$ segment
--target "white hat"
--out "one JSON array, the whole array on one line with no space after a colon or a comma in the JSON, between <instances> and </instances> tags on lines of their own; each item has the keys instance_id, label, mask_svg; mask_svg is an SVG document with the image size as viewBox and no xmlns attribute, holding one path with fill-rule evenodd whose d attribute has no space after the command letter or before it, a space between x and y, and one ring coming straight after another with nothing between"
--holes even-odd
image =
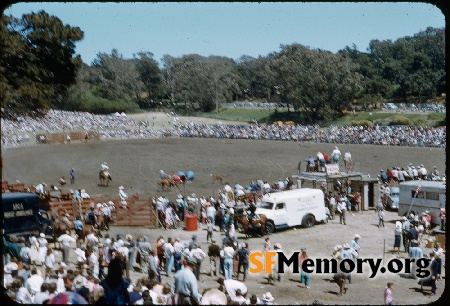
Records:
<instances>
[{"instance_id":1,"label":"white hat","mask_svg":"<svg viewBox=\"0 0 450 306\"><path fill-rule=\"evenodd\" d=\"M338 244L335 246L334 245L334 250L337 251L341 249L342 249L342 245Z\"/></svg>"},{"instance_id":2,"label":"white hat","mask_svg":"<svg viewBox=\"0 0 450 306\"><path fill-rule=\"evenodd\" d=\"M195 198L196 196L196 194L194 193L192 193L191 197Z\"/></svg>"},{"instance_id":3,"label":"white hat","mask_svg":"<svg viewBox=\"0 0 450 306\"><path fill-rule=\"evenodd\" d=\"M220 208L225 209L226 207L224 203L221 203L220 206Z\"/></svg>"},{"instance_id":4,"label":"white hat","mask_svg":"<svg viewBox=\"0 0 450 306\"><path fill-rule=\"evenodd\" d=\"M356 238L360 239L362 237L358 234L356 234L355 233L354 238Z\"/></svg>"},{"instance_id":5,"label":"white hat","mask_svg":"<svg viewBox=\"0 0 450 306\"><path fill-rule=\"evenodd\" d=\"M177 197L180 199L182 199L184 197L180 194L179 193Z\"/></svg>"},{"instance_id":6,"label":"white hat","mask_svg":"<svg viewBox=\"0 0 450 306\"><path fill-rule=\"evenodd\" d=\"M343 246L344 249L346 249L350 248L350 244L349 243L345 243Z\"/></svg>"},{"instance_id":7,"label":"white hat","mask_svg":"<svg viewBox=\"0 0 450 306\"><path fill-rule=\"evenodd\" d=\"M101 208L102 207L102 203L98 203L97 206L97 208Z\"/></svg>"},{"instance_id":8,"label":"white hat","mask_svg":"<svg viewBox=\"0 0 450 306\"><path fill-rule=\"evenodd\" d=\"M10 274L13 272L11 271L18 270L18 266L15 262L11 262L7 264L4 267L4 269L5 273Z\"/></svg>"},{"instance_id":9,"label":"white hat","mask_svg":"<svg viewBox=\"0 0 450 306\"><path fill-rule=\"evenodd\" d=\"M402 220L406 220L408 219L404 216L403 215Z\"/></svg>"},{"instance_id":10,"label":"white hat","mask_svg":"<svg viewBox=\"0 0 450 306\"><path fill-rule=\"evenodd\" d=\"M400 221L396 221L395 226L397 228L401 228L402 226L401 222Z\"/></svg>"},{"instance_id":11,"label":"white hat","mask_svg":"<svg viewBox=\"0 0 450 306\"><path fill-rule=\"evenodd\" d=\"M158 197L157 200L161 202L161 201L165 200L161 197Z\"/></svg>"},{"instance_id":12,"label":"white hat","mask_svg":"<svg viewBox=\"0 0 450 306\"><path fill-rule=\"evenodd\" d=\"M119 190L124 189L124 187L123 186L119 186Z\"/></svg>"},{"instance_id":13,"label":"white hat","mask_svg":"<svg viewBox=\"0 0 450 306\"><path fill-rule=\"evenodd\" d=\"M114 202L110 200L111 201L108 201L109 206L110 205L114 205Z\"/></svg>"},{"instance_id":14,"label":"white hat","mask_svg":"<svg viewBox=\"0 0 450 306\"><path fill-rule=\"evenodd\" d=\"M274 298L270 292L265 292L267 293L263 294L263 300L266 301L270 302L274 300Z\"/></svg>"},{"instance_id":15,"label":"white hat","mask_svg":"<svg viewBox=\"0 0 450 306\"><path fill-rule=\"evenodd\" d=\"M67 266L67 264L63 262L61 262L60 265L61 267L66 268Z\"/></svg>"},{"instance_id":16,"label":"white hat","mask_svg":"<svg viewBox=\"0 0 450 306\"><path fill-rule=\"evenodd\" d=\"M273 246L278 249L282 249L282 247L280 243L277 243Z\"/></svg>"},{"instance_id":17,"label":"white hat","mask_svg":"<svg viewBox=\"0 0 450 306\"><path fill-rule=\"evenodd\" d=\"M234 209L232 208L229 209L230 214L234 214Z\"/></svg>"},{"instance_id":18,"label":"white hat","mask_svg":"<svg viewBox=\"0 0 450 306\"><path fill-rule=\"evenodd\" d=\"M45 238L45 234L44 233L40 233L40 237Z\"/></svg>"}]
</instances>

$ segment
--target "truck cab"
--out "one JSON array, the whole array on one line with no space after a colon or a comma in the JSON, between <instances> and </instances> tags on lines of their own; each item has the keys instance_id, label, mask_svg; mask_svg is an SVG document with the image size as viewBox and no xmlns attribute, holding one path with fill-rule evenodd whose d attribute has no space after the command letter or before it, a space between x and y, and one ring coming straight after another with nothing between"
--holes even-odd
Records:
<instances>
[{"instance_id":1,"label":"truck cab","mask_svg":"<svg viewBox=\"0 0 450 306\"><path fill-rule=\"evenodd\" d=\"M2 226L5 235L16 235L25 236L34 235L38 236L43 231L49 238L52 234L52 230L49 216L45 211L39 209L39 196L32 193L4 193L2 196L2 208L3 216L2 221Z\"/></svg>"}]
</instances>

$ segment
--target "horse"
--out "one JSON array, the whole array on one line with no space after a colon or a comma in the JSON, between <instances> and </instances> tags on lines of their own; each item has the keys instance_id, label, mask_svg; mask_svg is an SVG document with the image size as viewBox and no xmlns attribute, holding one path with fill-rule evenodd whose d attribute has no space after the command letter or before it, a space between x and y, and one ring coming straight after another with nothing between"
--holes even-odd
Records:
<instances>
[{"instance_id":1,"label":"horse","mask_svg":"<svg viewBox=\"0 0 450 306\"><path fill-rule=\"evenodd\" d=\"M213 182L218 181L221 183L222 183L224 177L222 176L224 175L216 174L210 174L213 180Z\"/></svg>"},{"instance_id":2,"label":"horse","mask_svg":"<svg viewBox=\"0 0 450 306\"><path fill-rule=\"evenodd\" d=\"M55 245L55 248L57 248L56 245L58 237L67 232L65 231L71 231L71 225L59 219L58 214L57 212L52 209L48 211L51 220L50 223L52 230L53 241Z\"/></svg>"},{"instance_id":3,"label":"horse","mask_svg":"<svg viewBox=\"0 0 450 306\"><path fill-rule=\"evenodd\" d=\"M270 235L273 231L273 227L272 223L268 222L267 223L267 219L266 215L262 214L258 214L258 215L260 219L255 221L250 222L248 215L244 214L238 214L234 215L235 219L237 225L240 224L245 232L246 236L250 236L255 233L260 232L261 236L266 235L264 234Z\"/></svg>"},{"instance_id":4,"label":"horse","mask_svg":"<svg viewBox=\"0 0 450 306\"><path fill-rule=\"evenodd\" d=\"M161 185L162 190L164 191L166 186L167 187L170 189L173 187L175 187L180 191L181 191L179 187L178 188L178 183L174 180L173 179L169 179L165 178L166 179L163 179L156 184Z\"/></svg>"},{"instance_id":5,"label":"horse","mask_svg":"<svg viewBox=\"0 0 450 306\"><path fill-rule=\"evenodd\" d=\"M100 171L99 176L100 182L99 186L104 186L108 187L109 185L109 181L112 181L112 178L109 172L105 170L101 170L103 171Z\"/></svg>"}]
</instances>

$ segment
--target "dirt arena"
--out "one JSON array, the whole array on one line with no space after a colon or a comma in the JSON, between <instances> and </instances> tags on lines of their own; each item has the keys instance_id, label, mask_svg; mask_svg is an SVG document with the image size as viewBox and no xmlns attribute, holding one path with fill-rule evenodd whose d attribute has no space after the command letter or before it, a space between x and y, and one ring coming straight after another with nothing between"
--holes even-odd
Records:
<instances>
[{"instance_id":1,"label":"dirt arena","mask_svg":"<svg viewBox=\"0 0 450 306\"><path fill-rule=\"evenodd\" d=\"M40 183L56 184L60 176L68 177L69 170L73 167L77 173L75 188L84 188L90 195L103 194L118 199L118 186L123 185L128 196L137 192L141 198L164 195L174 201L178 192L187 195L194 193L198 196L215 194L221 185L212 182L210 174L223 174L225 183L247 185L253 180L262 179L271 183L296 173L298 162L303 160L319 151L330 153L335 145L329 144L272 141L207 139L182 139L113 140L109 141L47 145L6 150L3 154L4 160L4 178L10 182L20 181L28 185ZM331 279L331 274L312 274L311 279L311 289L306 289L299 281L299 275L288 272L273 286L268 284L262 275L250 275L246 282L250 294L256 293L260 299L263 293L270 291L275 298L275 304L311 304L315 299L327 304L383 304L383 294L387 281L395 282L393 293L395 304L427 304L438 299L443 294L445 279L438 282L437 296L431 296L429 287L422 293L416 281L403 274L382 274L370 280L367 275L355 275L346 295L338 296L339 288ZM373 210L354 215L348 214L347 226L340 225L338 219L306 229L300 228L275 232L270 237L272 243L280 243L286 253L297 251L302 247L306 247L311 258L330 258L334 245L349 242L357 232L362 236L360 257L383 258L385 263L394 257L407 258L406 253L395 254L391 253L394 240L394 225L399 216L394 212L386 212L386 229L377 228L378 217ZM411 162L415 165L424 164L428 170L435 165L442 174L445 170L446 153L444 149L430 148L389 147L366 145L338 145L342 153L348 148L364 172L376 177L380 170L395 166L404 167ZM136 237L145 233L153 242L160 235L188 240L194 233L198 235L206 251L206 232L200 224L198 231L170 230L123 227L112 227L111 234L129 233ZM181 190L164 191L157 185L160 169L166 173L193 170L196 178L190 183L180 186ZM107 161L113 180L108 187L97 187L100 164ZM264 238L246 238L238 233L238 239L249 243L251 251L262 251ZM200 290L217 286L216 277L201 274ZM206 259L201 270L209 272L208 259ZM144 275L133 271L131 275L134 280ZM173 282L170 278L163 276L163 281ZM215 232L215 238L222 238L219 232ZM423 247L425 255L431 250ZM384 243L387 252L383 254Z\"/></svg>"}]
</instances>

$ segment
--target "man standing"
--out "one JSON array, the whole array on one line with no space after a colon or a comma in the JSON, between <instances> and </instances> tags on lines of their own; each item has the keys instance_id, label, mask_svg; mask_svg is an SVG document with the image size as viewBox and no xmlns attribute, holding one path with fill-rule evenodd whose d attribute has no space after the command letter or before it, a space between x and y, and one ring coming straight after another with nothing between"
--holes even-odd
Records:
<instances>
[{"instance_id":1,"label":"man standing","mask_svg":"<svg viewBox=\"0 0 450 306\"><path fill-rule=\"evenodd\" d=\"M70 173L69 171L70 182L72 186L73 184L74 186L76 177L76 173L74 169L74 168L71 168Z\"/></svg>"},{"instance_id":2,"label":"man standing","mask_svg":"<svg viewBox=\"0 0 450 306\"><path fill-rule=\"evenodd\" d=\"M346 225L346 216L347 206L344 197L341 197L339 200L337 210L339 211L340 215L340 224Z\"/></svg>"},{"instance_id":3,"label":"man standing","mask_svg":"<svg viewBox=\"0 0 450 306\"><path fill-rule=\"evenodd\" d=\"M220 247L216 244L216 240L212 237L211 242L212 242L208 249L208 254L210 261L210 274L212 277L214 273L215 273L217 277L220 273Z\"/></svg>"},{"instance_id":4,"label":"man standing","mask_svg":"<svg viewBox=\"0 0 450 306\"><path fill-rule=\"evenodd\" d=\"M150 242L148 242L148 238L144 235L141 240L137 249L139 253L140 257L140 264L141 272L147 274L149 270L149 264L150 266L149 259L150 253L152 249Z\"/></svg>"},{"instance_id":5,"label":"man standing","mask_svg":"<svg viewBox=\"0 0 450 306\"><path fill-rule=\"evenodd\" d=\"M352 158L351 154L349 150L346 150L345 154L344 152L344 157L343 157L345 169L348 171L350 170L350 164L352 160Z\"/></svg>"},{"instance_id":6,"label":"man standing","mask_svg":"<svg viewBox=\"0 0 450 306\"><path fill-rule=\"evenodd\" d=\"M75 242L77 241L72 237L70 236L70 232L69 230L65 230L67 231L59 237L58 240L62 245L63 254L63 262L67 264L69 263L69 259L70 243Z\"/></svg>"},{"instance_id":7,"label":"man standing","mask_svg":"<svg viewBox=\"0 0 450 306\"><path fill-rule=\"evenodd\" d=\"M31 275L27 280L27 288L32 295L34 295L38 292L40 292L41 285L44 283L44 280L42 276L38 275L37 268L35 267L34 266L31 270Z\"/></svg>"},{"instance_id":8,"label":"man standing","mask_svg":"<svg viewBox=\"0 0 450 306\"><path fill-rule=\"evenodd\" d=\"M198 293L198 282L192 270L197 266L197 260L191 258L185 259L185 268L179 271L175 275L174 289L176 296L175 301L177 305L199 305L202 296Z\"/></svg>"},{"instance_id":9,"label":"man standing","mask_svg":"<svg viewBox=\"0 0 450 306\"><path fill-rule=\"evenodd\" d=\"M411 244L409 248L409 257L415 260L414 261L412 264L412 268L411 271L413 278L417 279L416 267L416 263L419 259L423 258L423 252L421 248L419 246L419 242L415 239L411 240Z\"/></svg>"},{"instance_id":10,"label":"man standing","mask_svg":"<svg viewBox=\"0 0 450 306\"><path fill-rule=\"evenodd\" d=\"M238 269L236 279L238 280L240 272L241 272L241 267L243 267L243 282L245 282L246 277L248 268L249 266L249 260L250 252L248 249L248 243L241 243L241 248L238 252L238 256L239 260L238 265Z\"/></svg>"},{"instance_id":11,"label":"man standing","mask_svg":"<svg viewBox=\"0 0 450 306\"><path fill-rule=\"evenodd\" d=\"M359 241L361 237L359 234L355 234L354 238L350 243L350 247L353 249L359 254L360 249L359 242Z\"/></svg>"},{"instance_id":12,"label":"man standing","mask_svg":"<svg viewBox=\"0 0 450 306\"><path fill-rule=\"evenodd\" d=\"M223 248L224 268L225 275L225 279L232 279L233 271L233 261L234 253L233 242L234 241L230 240L227 245Z\"/></svg>"},{"instance_id":13,"label":"man standing","mask_svg":"<svg viewBox=\"0 0 450 306\"><path fill-rule=\"evenodd\" d=\"M173 243L174 255L174 261L175 273L181 269L182 265L182 254L184 247L184 245L180 242L180 238L176 238L175 241L174 245Z\"/></svg>"},{"instance_id":14,"label":"man standing","mask_svg":"<svg viewBox=\"0 0 450 306\"><path fill-rule=\"evenodd\" d=\"M172 239L170 236L167 241L163 246L163 248L165 253L165 257L166 259L164 267L165 267L166 275L170 277L171 275L172 277L172 270L174 263L174 252L175 254L174 248L172 244Z\"/></svg>"},{"instance_id":15,"label":"man standing","mask_svg":"<svg viewBox=\"0 0 450 306\"><path fill-rule=\"evenodd\" d=\"M337 146L335 146L333 150L331 155L332 159L332 163L337 164L339 163L339 160L341 156L341 153Z\"/></svg>"},{"instance_id":16,"label":"man standing","mask_svg":"<svg viewBox=\"0 0 450 306\"><path fill-rule=\"evenodd\" d=\"M201 263L206 257L206 253L201 249L199 244L198 243L194 245L190 253L190 257L195 259L196 261L197 259L197 264L194 270L194 273L198 281L200 277L200 271Z\"/></svg>"},{"instance_id":17,"label":"man standing","mask_svg":"<svg viewBox=\"0 0 450 306\"><path fill-rule=\"evenodd\" d=\"M82 230L84 226L83 222L81 221L81 217L78 215L74 221L75 222L73 222L76 235L77 241L77 248L78 246L78 240L81 236L82 238Z\"/></svg>"},{"instance_id":18,"label":"man standing","mask_svg":"<svg viewBox=\"0 0 450 306\"><path fill-rule=\"evenodd\" d=\"M208 218L211 222L213 226L215 225L215 221L216 211L215 207L212 205L210 205L206 207L206 213Z\"/></svg>"}]
</instances>

